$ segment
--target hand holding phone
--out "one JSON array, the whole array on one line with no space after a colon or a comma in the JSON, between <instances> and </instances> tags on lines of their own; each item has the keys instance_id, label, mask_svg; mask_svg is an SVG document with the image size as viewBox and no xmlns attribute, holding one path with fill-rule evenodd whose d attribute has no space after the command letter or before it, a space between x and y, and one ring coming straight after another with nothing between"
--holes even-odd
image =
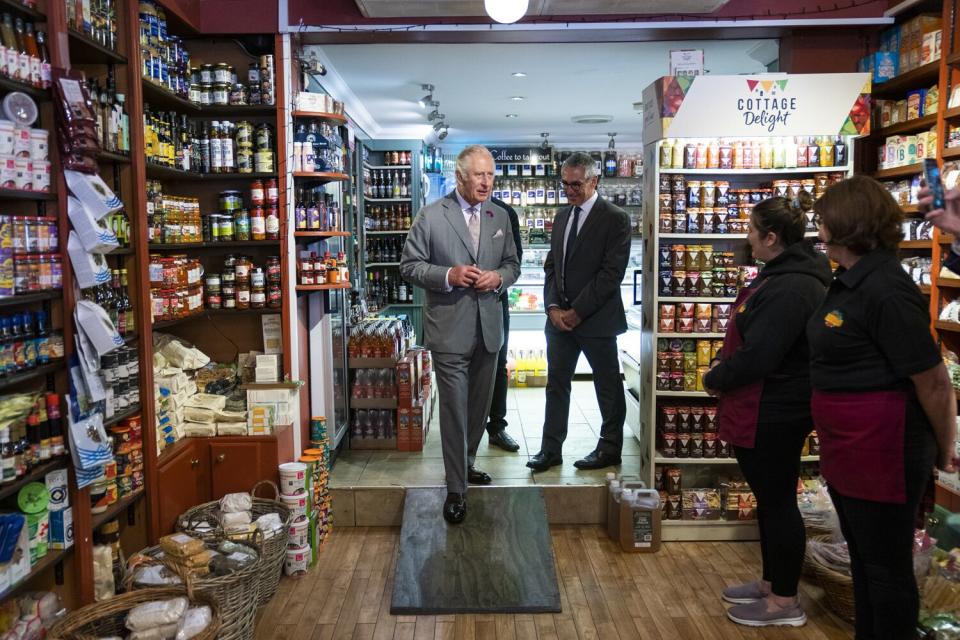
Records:
<instances>
[{"instance_id":1,"label":"hand holding phone","mask_svg":"<svg viewBox=\"0 0 960 640\"><path fill-rule=\"evenodd\" d=\"M933 199L932 206L932 210L943 209L945 206L944 188L939 168L935 159L927 157L924 161L924 178Z\"/></svg>"}]
</instances>

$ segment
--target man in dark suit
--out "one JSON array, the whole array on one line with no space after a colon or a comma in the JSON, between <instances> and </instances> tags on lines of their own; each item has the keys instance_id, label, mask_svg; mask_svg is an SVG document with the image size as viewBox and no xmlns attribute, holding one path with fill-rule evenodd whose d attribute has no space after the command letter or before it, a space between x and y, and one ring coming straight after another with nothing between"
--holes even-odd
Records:
<instances>
[{"instance_id":1,"label":"man in dark suit","mask_svg":"<svg viewBox=\"0 0 960 640\"><path fill-rule=\"evenodd\" d=\"M498 356L496 374L493 393L487 425L489 444L514 453L520 449L519 444L506 432L507 422L505 418L507 409L506 400L508 388L508 376L506 367L508 352L509 326L509 308L508 291L503 291L500 299L502 307L504 341ZM492 202L506 211L511 223L514 241L516 245L518 260L522 262L522 244L517 213L511 206L499 199L491 198Z\"/></svg>"},{"instance_id":2,"label":"man in dark suit","mask_svg":"<svg viewBox=\"0 0 960 640\"><path fill-rule=\"evenodd\" d=\"M543 471L562 463L562 448L567 432L571 384L579 356L583 352L591 366L602 422L599 442L594 450L573 464L580 469L597 469L620 464L626 408L621 381L616 336L625 332L627 327L620 289L629 258L631 228L629 216L623 210L600 198L596 191L598 177L594 160L587 154L577 152L566 159L561 168L561 178L570 206L559 213L554 224L550 250L544 264L545 278L544 296L548 317L546 328L548 375L544 426L541 449L526 465L535 471Z\"/></svg>"}]
</instances>

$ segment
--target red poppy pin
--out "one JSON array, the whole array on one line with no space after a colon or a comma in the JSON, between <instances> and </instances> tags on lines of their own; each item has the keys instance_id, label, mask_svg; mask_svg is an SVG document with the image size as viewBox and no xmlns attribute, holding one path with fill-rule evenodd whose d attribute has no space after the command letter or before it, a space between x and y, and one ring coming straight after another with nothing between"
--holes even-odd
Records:
<instances>
[{"instance_id":1,"label":"red poppy pin","mask_svg":"<svg viewBox=\"0 0 960 640\"><path fill-rule=\"evenodd\" d=\"M488 216L489 217L494 217L494 213L493 212L488 210L486 213Z\"/></svg>"}]
</instances>

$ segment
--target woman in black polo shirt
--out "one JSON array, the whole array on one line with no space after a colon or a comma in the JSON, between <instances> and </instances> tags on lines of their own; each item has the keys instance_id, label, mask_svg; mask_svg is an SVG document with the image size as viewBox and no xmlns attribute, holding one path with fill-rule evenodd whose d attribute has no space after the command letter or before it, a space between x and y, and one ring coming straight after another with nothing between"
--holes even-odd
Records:
<instances>
[{"instance_id":1,"label":"woman in black polo shirt","mask_svg":"<svg viewBox=\"0 0 960 640\"><path fill-rule=\"evenodd\" d=\"M821 470L826 480L849 548L854 585L857 639L913 639L920 603L912 565L913 533L918 507L935 467L948 468L952 462L956 424L956 401L951 382L931 334L927 303L901 266L896 253L901 234L902 211L886 190L872 178L857 176L831 186L814 206L821 240L827 244L829 257L840 265L822 305L807 326L811 355L812 410L821 445Z\"/></svg>"},{"instance_id":2,"label":"woman in black polo shirt","mask_svg":"<svg viewBox=\"0 0 960 640\"><path fill-rule=\"evenodd\" d=\"M805 549L805 534L796 494L802 448L812 428L810 405L809 354L805 324L823 300L831 275L828 261L805 240L806 212L812 207L812 198L805 192L795 201L776 196L757 204L750 217L748 241L754 257L765 264L752 284L741 291L734 305L735 312L728 326L719 362L704 376L704 387L719 397L718 412L721 439L731 443L741 469L757 500L757 514L761 540L762 580L725 588L722 599L737 605L728 611L728 618L740 624L754 626L805 624L806 617L799 605L797 591Z\"/></svg>"}]
</instances>

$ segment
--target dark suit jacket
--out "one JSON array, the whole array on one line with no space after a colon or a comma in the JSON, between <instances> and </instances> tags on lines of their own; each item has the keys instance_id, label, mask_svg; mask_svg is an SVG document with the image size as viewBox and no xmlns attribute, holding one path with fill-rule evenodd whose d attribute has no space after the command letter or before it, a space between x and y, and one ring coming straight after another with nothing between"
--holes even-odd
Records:
<instances>
[{"instance_id":1,"label":"dark suit jacket","mask_svg":"<svg viewBox=\"0 0 960 640\"><path fill-rule=\"evenodd\" d=\"M631 224L627 212L599 197L577 236L566 269L567 283L563 282L562 272L565 229L572 215L572 206L565 207L557 214L553 227L550 250L544 263L545 277L544 295L546 308L556 304L563 309L574 308L581 319L581 324L574 329L574 334L586 337L606 337L619 335L627 329L620 289L628 262L631 242ZM545 327L548 332L557 330L548 319Z\"/></svg>"},{"instance_id":2,"label":"dark suit jacket","mask_svg":"<svg viewBox=\"0 0 960 640\"><path fill-rule=\"evenodd\" d=\"M496 198L491 198L492 202L506 211L510 220L513 236L517 251L517 257L522 265L522 243L520 231L518 214L512 206L501 200ZM501 297L501 301L506 302L508 299L508 291L505 287Z\"/></svg>"}]
</instances>

